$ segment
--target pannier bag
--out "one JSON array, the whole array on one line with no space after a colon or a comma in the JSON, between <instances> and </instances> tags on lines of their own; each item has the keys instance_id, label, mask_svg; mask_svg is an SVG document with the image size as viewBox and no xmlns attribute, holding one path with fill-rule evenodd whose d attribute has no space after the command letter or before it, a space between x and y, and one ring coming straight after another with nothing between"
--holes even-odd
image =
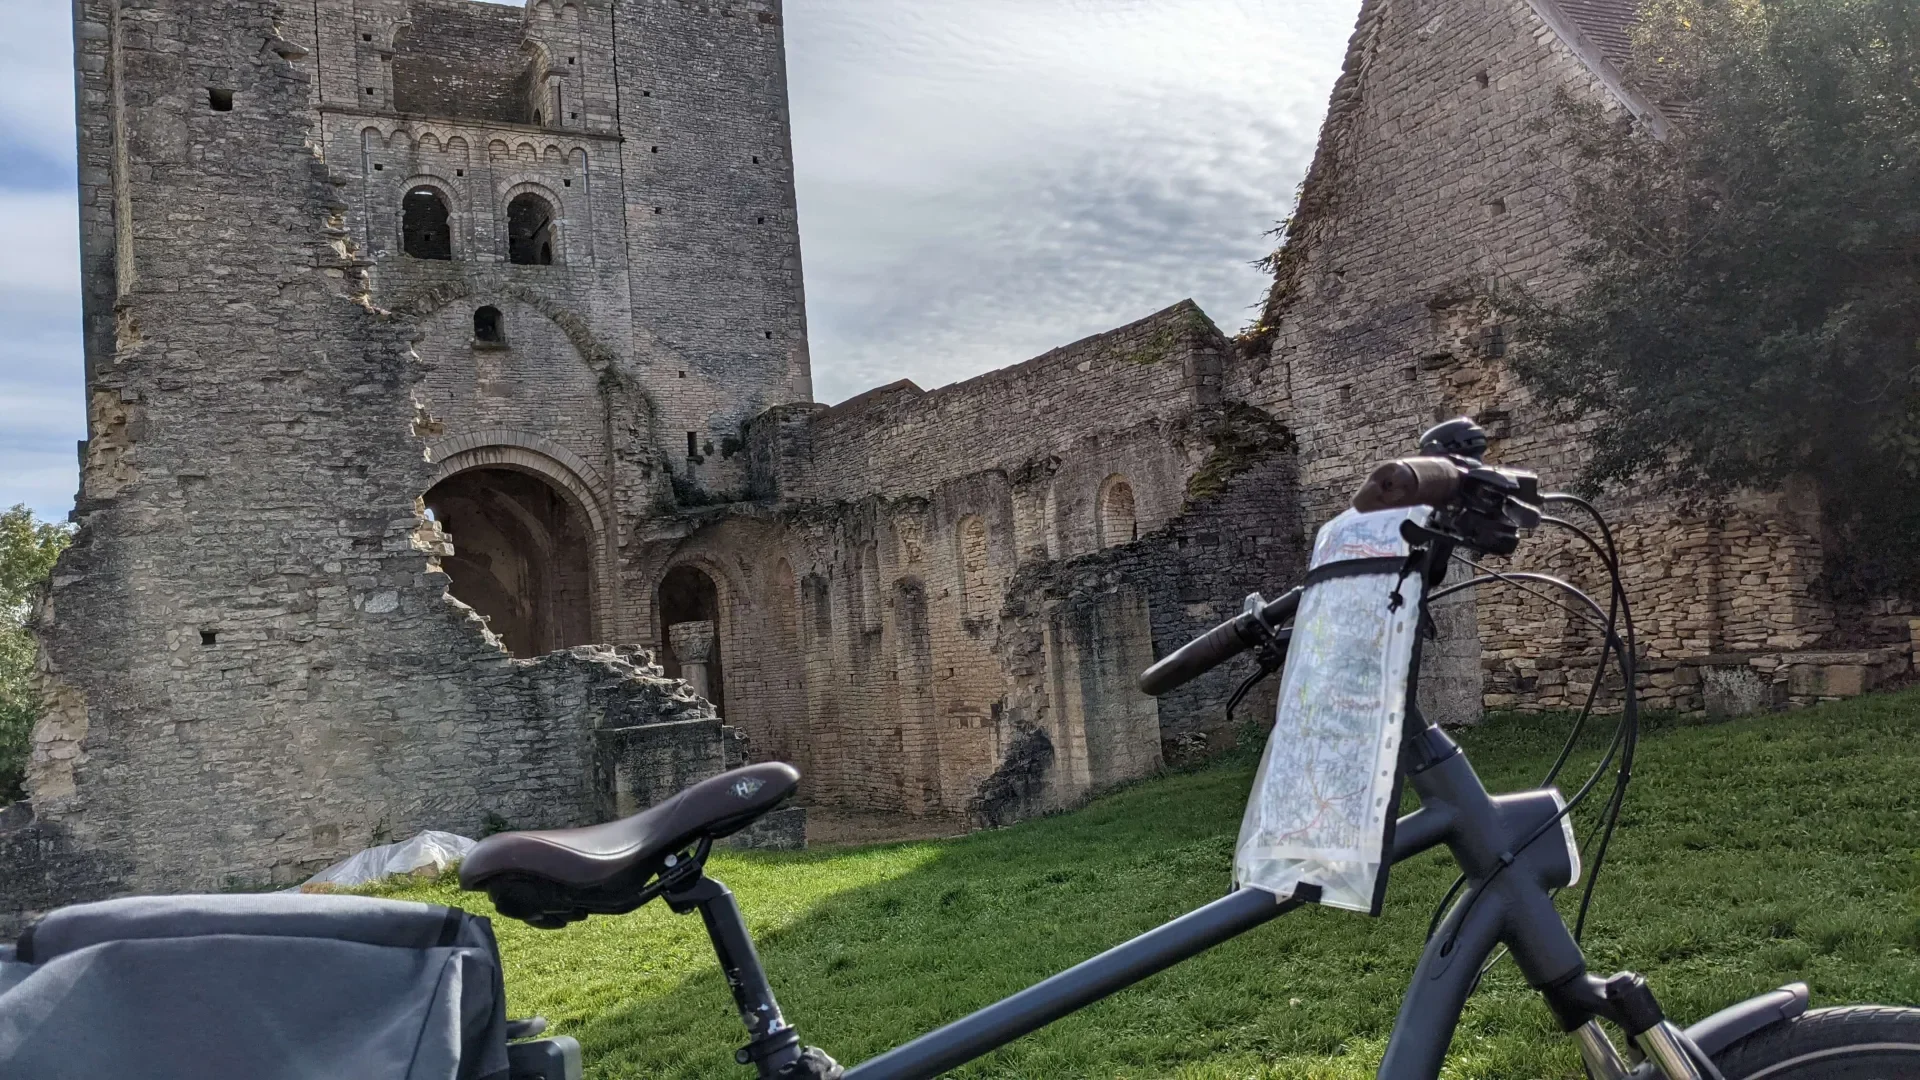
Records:
<instances>
[{"instance_id":1,"label":"pannier bag","mask_svg":"<svg viewBox=\"0 0 1920 1080\"><path fill-rule=\"evenodd\" d=\"M509 1074L503 975L489 920L437 905L332 895L215 895L129 898L68 907L47 915L22 934L10 962L0 949L0 1076L55 1080L140 1077L149 1080L500 1080Z\"/></svg>"}]
</instances>

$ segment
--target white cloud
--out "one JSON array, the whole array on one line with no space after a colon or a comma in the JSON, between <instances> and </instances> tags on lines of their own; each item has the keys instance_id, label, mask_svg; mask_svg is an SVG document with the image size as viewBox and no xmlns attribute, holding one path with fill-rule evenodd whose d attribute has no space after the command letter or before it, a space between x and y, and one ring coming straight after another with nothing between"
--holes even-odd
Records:
<instances>
[{"instance_id":1,"label":"white cloud","mask_svg":"<svg viewBox=\"0 0 1920 1080\"><path fill-rule=\"evenodd\" d=\"M1265 282L1249 264L1271 245L1263 233L1285 214L1308 159L1352 17L1349 3L1305 0L1288 7L1236 0L946 0L902 6L870 0L789 0L787 26L798 190L818 396L831 402L904 375L929 387L1019 360L1192 296L1229 332L1243 325Z\"/></svg>"},{"instance_id":2,"label":"white cloud","mask_svg":"<svg viewBox=\"0 0 1920 1080\"><path fill-rule=\"evenodd\" d=\"M79 281L77 195L72 192L25 192L0 189L0 221L5 221L11 258L0 259L0 294L19 296L23 291L72 298L77 304Z\"/></svg>"},{"instance_id":3,"label":"white cloud","mask_svg":"<svg viewBox=\"0 0 1920 1080\"><path fill-rule=\"evenodd\" d=\"M47 162L69 163L76 152L73 119L75 91L71 30L72 10L70 5L33 0L0 0L0 7L5 7L5 33L0 34L0 70L7 74L0 82L0 143L10 154L25 150Z\"/></svg>"},{"instance_id":4,"label":"white cloud","mask_svg":"<svg viewBox=\"0 0 1920 1080\"><path fill-rule=\"evenodd\" d=\"M34 256L0 259L0 391L0 509L24 501L44 518L64 518L78 484L75 442L85 436L77 240L77 199L71 194L25 193L0 190L0 222L8 231L15 255L31 251Z\"/></svg>"}]
</instances>

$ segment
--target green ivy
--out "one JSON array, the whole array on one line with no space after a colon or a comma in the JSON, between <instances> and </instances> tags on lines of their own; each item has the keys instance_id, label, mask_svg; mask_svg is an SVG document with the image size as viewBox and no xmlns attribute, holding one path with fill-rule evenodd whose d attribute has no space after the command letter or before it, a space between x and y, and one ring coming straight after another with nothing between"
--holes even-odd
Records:
<instances>
[{"instance_id":1,"label":"green ivy","mask_svg":"<svg viewBox=\"0 0 1920 1080\"><path fill-rule=\"evenodd\" d=\"M71 529L67 525L37 521L26 506L18 505L0 515L0 806L24 796L23 785L33 725L39 713L39 698L30 678L37 649L26 625L35 597L48 577L58 555L71 539Z\"/></svg>"}]
</instances>

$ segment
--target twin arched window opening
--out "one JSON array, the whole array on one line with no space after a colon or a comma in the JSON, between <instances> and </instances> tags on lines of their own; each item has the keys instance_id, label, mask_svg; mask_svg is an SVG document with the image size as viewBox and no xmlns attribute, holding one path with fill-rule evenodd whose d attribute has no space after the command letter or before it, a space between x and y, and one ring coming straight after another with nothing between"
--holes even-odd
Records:
<instances>
[{"instance_id":1,"label":"twin arched window opening","mask_svg":"<svg viewBox=\"0 0 1920 1080\"><path fill-rule=\"evenodd\" d=\"M402 204L402 241L405 254L416 259L446 261L453 260L451 215L445 198L434 188L422 186L407 191ZM520 265L552 265L554 261L554 211L551 203L536 193L523 193L510 200L507 212L509 262Z\"/></svg>"}]
</instances>

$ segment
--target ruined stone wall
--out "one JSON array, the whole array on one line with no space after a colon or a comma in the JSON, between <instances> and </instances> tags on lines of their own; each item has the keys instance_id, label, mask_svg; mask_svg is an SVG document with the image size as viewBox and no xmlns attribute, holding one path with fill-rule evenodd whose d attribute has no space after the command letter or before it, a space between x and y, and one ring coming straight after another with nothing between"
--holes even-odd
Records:
<instances>
[{"instance_id":1,"label":"ruined stone wall","mask_svg":"<svg viewBox=\"0 0 1920 1080\"><path fill-rule=\"evenodd\" d=\"M836 407L771 409L747 433L754 489L780 500L695 513L655 526L646 561L663 569L692 564L714 578L725 600L719 619L728 721L748 733L752 754L790 759L806 774L809 799L991 824L1063 805L1158 768L1165 754L1192 754L1224 743L1218 708L1242 671L1222 672L1158 704L1132 688L1137 671L1234 612L1245 593L1297 579L1303 552L1287 431L1260 410L1219 400L1227 342L1192 303L1186 303L1024 363L929 393L898 383Z\"/></svg>"},{"instance_id":2,"label":"ruined stone wall","mask_svg":"<svg viewBox=\"0 0 1920 1080\"><path fill-rule=\"evenodd\" d=\"M686 720L722 739L711 710L633 651L575 650L524 662L507 657L468 609L450 599L435 560L445 546L419 504L437 469L426 453L434 432L419 393L426 368L409 347L417 328L371 304L368 260L349 223L355 177L324 159L307 6L238 1L215 12L184 0L89 0L79 11L88 317L95 326L109 300L115 333L105 353L89 355L89 424L74 544L61 561L37 623L48 714L36 728L28 781L32 817L14 810L0 843L0 922L41 906L112 892L281 884L366 845L431 827L474 833L491 822L536 827L584 822L606 801L593 732Z\"/></svg>"},{"instance_id":3,"label":"ruined stone wall","mask_svg":"<svg viewBox=\"0 0 1920 1080\"><path fill-rule=\"evenodd\" d=\"M1642 103L1622 98L1617 74L1545 0L1372 0L1363 7L1260 329L1266 340L1259 358L1237 370L1228 390L1276 413L1299 435L1303 502L1310 524L1337 513L1372 463L1409 452L1420 429L1450 415L1475 415L1492 435L1491 460L1539 470L1546 488L1568 485L1582 461L1585 425L1555 426L1505 368L1506 337L1485 300L1494 289L1521 287L1548 298L1565 296L1576 280L1564 256L1580 238L1568 211L1552 100L1562 91L1657 121ZM1830 617L1811 591L1821 565L1809 518L1783 498L1746 499L1703 515L1650 492L1622 492L1604 502L1619 529L1648 668L1644 690L1652 707L1698 707L1698 688L1676 659L1729 649L1801 647L1830 626ZM1476 602L1487 704L1543 708L1580 703L1598 640L1556 605L1502 588L1481 590ZM1604 595L1597 564L1577 543L1547 531L1527 539L1516 561L1566 574Z\"/></svg>"},{"instance_id":4,"label":"ruined stone wall","mask_svg":"<svg viewBox=\"0 0 1920 1080\"><path fill-rule=\"evenodd\" d=\"M638 377L656 404L661 442L687 501L737 496L745 483L745 458L740 445L748 420L770 406L812 400L788 116L782 10L778 0L757 0L721 5L685 0L624 0L612 5L613 39L618 43L620 146L634 309L633 333Z\"/></svg>"},{"instance_id":5,"label":"ruined stone wall","mask_svg":"<svg viewBox=\"0 0 1920 1080\"><path fill-rule=\"evenodd\" d=\"M486 5L457 0L413 0L408 6L408 21L394 39L392 108L401 112L523 123L535 122L528 92L529 66L522 50L524 15L501 5Z\"/></svg>"}]
</instances>

